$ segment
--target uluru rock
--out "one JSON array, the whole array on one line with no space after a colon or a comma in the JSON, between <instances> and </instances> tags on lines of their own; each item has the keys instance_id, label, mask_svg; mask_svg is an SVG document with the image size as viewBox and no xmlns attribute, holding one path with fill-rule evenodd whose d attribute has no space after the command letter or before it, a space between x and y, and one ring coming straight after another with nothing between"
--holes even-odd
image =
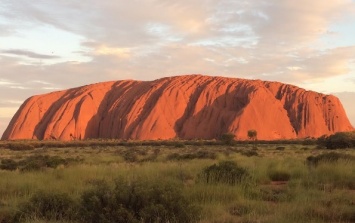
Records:
<instances>
[{"instance_id":1,"label":"uluru rock","mask_svg":"<svg viewBox=\"0 0 355 223\"><path fill-rule=\"evenodd\" d=\"M131 80L99 83L57 92L31 97L24 102L12 119L2 137L3 140L12 139L52 139L63 140L97 138L133 139L146 140L181 138L182 139L214 139L227 132L235 133L237 139L247 139L247 131L251 129L257 130L259 139L271 140L276 139L289 139L311 137L316 137L341 131L349 131L353 129L338 98L302 89L295 86L275 82L195 75L187 75L160 79L153 81L137 81Z\"/></svg>"}]
</instances>

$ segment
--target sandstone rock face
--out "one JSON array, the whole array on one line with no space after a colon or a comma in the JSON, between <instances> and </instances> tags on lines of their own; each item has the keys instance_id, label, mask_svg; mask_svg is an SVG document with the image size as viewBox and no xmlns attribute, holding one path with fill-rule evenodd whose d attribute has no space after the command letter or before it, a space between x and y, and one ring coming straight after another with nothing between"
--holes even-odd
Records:
<instances>
[{"instance_id":1,"label":"sandstone rock face","mask_svg":"<svg viewBox=\"0 0 355 223\"><path fill-rule=\"evenodd\" d=\"M189 139L214 139L227 132L235 133L237 139L247 139L247 131L251 129L257 130L259 139L271 140L276 139L289 139L311 137L316 137L340 131L349 131L353 129L340 102L336 97L305 90L294 86L275 82L195 75L187 75L160 79L146 82L132 80L100 83L62 91L32 97L26 100L14 116L1 139L55 139L62 140L98 138L136 139L143 140L170 139L174 138Z\"/></svg>"}]
</instances>

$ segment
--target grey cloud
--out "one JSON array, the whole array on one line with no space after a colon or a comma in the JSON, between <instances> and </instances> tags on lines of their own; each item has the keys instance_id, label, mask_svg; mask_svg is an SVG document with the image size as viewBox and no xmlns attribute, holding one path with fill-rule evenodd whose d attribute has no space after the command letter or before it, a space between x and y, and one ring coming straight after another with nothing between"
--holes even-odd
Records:
<instances>
[{"instance_id":1,"label":"grey cloud","mask_svg":"<svg viewBox=\"0 0 355 223\"><path fill-rule=\"evenodd\" d=\"M14 30L13 30L7 26L6 26L2 24L0 24L0 37L3 36L8 36L14 33Z\"/></svg>"},{"instance_id":2,"label":"grey cloud","mask_svg":"<svg viewBox=\"0 0 355 223\"><path fill-rule=\"evenodd\" d=\"M43 86L35 84L15 84L17 85L5 86L1 86L0 89L0 95L3 95L2 100L0 100L0 107L11 107L15 104L21 101L23 101L29 97L33 95L49 92L44 89L47 86Z\"/></svg>"},{"instance_id":3,"label":"grey cloud","mask_svg":"<svg viewBox=\"0 0 355 223\"><path fill-rule=\"evenodd\" d=\"M20 59L9 57L0 56L0 66L3 70L0 74L0 79L9 82L10 84L0 87L3 91L8 90L10 86L15 86L19 85L28 88L27 97L34 94L38 94L46 92L43 88L55 88L64 89L106 80L110 79L110 73L114 73L114 71L119 71L118 67L120 65L115 57L100 57L99 58L87 63L76 63L68 62L49 65L43 65L39 66L35 65L24 65L19 63ZM36 80L40 80L41 82L36 82Z\"/></svg>"},{"instance_id":4,"label":"grey cloud","mask_svg":"<svg viewBox=\"0 0 355 223\"><path fill-rule=\"evenodd\" d=\"M263 4L252 4L256 8L252 11L262 13L265 17L261 17L254 13L253 15L246 16L247 21L251 21L254 30L261 38L261 43L266 44L283 44L284 47L290 44L292 48L295 44L299 46L301 44L310 43L323 34L327 32L327 28L330 23L336 21L340 18L345 17L353 12L355 5L348 1L338 1L334 0L328 1L317 0L311 1L304 0L296 1L291 0L279 1L273 0ZM254 1L255 3L259 1Z\"/></svg>"},{"instance_id":5,"label":"grey cloud","mask_svg":"<svg viewBox=\"0 0 355 223\"><path fill-rule=\"evenodd\" d=\"M99 46L99 43L98 42L90 41L85 41L80 44L85 47L94 48Z\"/></svg>"},{"instance_id":6,"label":"grey cloud","mask_svg":"<svg viewBox=\"0 0 355 223\"><path fill-rule=\"evenodd\" d=\"M16 106L15 107L19 106L24 102L21 100L16 101L8 100L0 100L0 108L3 107L12 107Z\"/></svg>"},{"instance_id":7,"label":"grey cloud","mask_svg":"<svg viewBox=\"0 0 355 223\"><path fill-rule=\"evenodd\" d=\"M252 50L246 52L250 54L245 54L245 57L249 63L239 64L234 65L238 71L246 75L252 75L253 78L257 78L296 84L298 84L309 81L320 81L330 77L338 76L350 73L352 70L351 62L355 60L355 46L351 46L349 47L342 47L320 51L322 50L318 50L290 51L286 50L282 53L277 51L271 52L264 48L260 48L257 54Z\"/></svg>"},{"instance_id":8,"label":"grey cloud","mask_svg":"<svg viewBox=\"0 0 355 223\"><path fill-rule=\"evenodd\" d=\"M57 59L61 57L54 55L39 54L31 51L26 50L12 49L10 50L5 50L1 51L2 54L13 55L20 56L24 56L29 58L40 59Z\"/></svg>"},{"instance_id":9,"label":"grey cloud","mask_svg":"<svg viewBox=\"0 0 355 223\"><path fill-rule=\"evenodd\" d=\"M164 35L160 36L155 33L150 32L149 27L152 25L161 25L168 28L163 32L169 31L168 35L182 38L185 43L201 39L205 39L213 35L219 35L218 28L215 24L209 23L208 21L215 11L215 1L198 0L190 1L181 1L174 3L168 3L165 1L156 0L146 1L124 1L122 0L106 2L89 1L84 3L76 2L52 1L29 3L28 1L21 0L9 2L8 8L13 12L13 16L22 15L22 19L36 23L50 24L58 28L66 30L84 36L99 42L104 42L109 45L124 47L140 46L146 44L154 44L160 41L167 41Z\"/></svg>"},{"instance_id":10,"label":"grey cloud","mask_svg":"<svg viewBox=\"0 0 355 223\"><path fill-rule=\"evenodd\" d=\"M297 78L297 74L301 76L299 77L307 80L318 79L322 79L341 75L346 74L351 72L351 62L355 60L355 46L351 46L349 47L342 47L331 49L321 52L316 51L309 55L302 55L303 57L298 59L294 64L302 68L299 70L294 72L290 72Z\"/></svg>"},{"instance_id":11,"label":"grey cloud","mask_svg":"<svg viewBox=\"0 0 355 223\"><path fill-rule=\"evenodd\" d=\"M9 3L9 10L12 10L14 14L26 15L24 19L26 19L35 23L49 24L61 29L76 33L76 34L90 37L100 42L104 42L110 45L131 46L138 44L144 44L155 41L155 37L148 34L145 29L147 22L153 22L155 17L159 14L149 10L149 5L144 1L140 2L132 1L114 1L106 2L89 1L84 3L63 1L51 1L31 3L22 0Z\"/></svg>"},{"instance_id":12,"label":"grey cloud","mask_svg":"<svg viewBox=\"0 0 355 223\"><path fill-rule=\"evenodd\" d=\"M177 42L187 44L204 41L213 41L217 44L234 45L233 40L246 39L252 42L258 43L258 48L265 47L269 49L278 50L286 48L293 48L297 45L308 43L327 31L327 25L339 17L343 18L352 12L355 4L347 1L330 0L330 1L315 0L311 2L304 0L299 1L289 0L280 1L272 0L266 2L258 0L245 1L189 0L184 0L176 2L168 2L161 0L137 1L98 1L90 0L85 2L69 1L53 1L30 2L23 0L8 2L9 11L11 10L15 18L20 17L29 21L53 25L58 28L73 32L97 42L103 42L110 46L123 47L141 47L142 45L169 42ZM167 28L161 31L164 35L157 35L148 28L152 25L160 25ZM176 37L172 39L166 38L166 35Z\"/></svg>"}]
</instances>

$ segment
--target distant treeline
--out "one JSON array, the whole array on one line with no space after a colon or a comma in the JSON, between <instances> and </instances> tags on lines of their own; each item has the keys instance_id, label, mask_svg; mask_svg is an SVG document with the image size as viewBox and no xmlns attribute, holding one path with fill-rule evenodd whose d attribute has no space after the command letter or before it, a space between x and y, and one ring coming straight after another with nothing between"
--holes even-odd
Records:
<instances>
[{"instance_id":1,"label":"distant treeline","mask_svg":"<svg viewBox=\"0 0 355 223\"><path fill-rule=\"evenodd\" d=\"M156 140L142 141L126 140L122 141L118 140L94 139L89 140L73 141L62 141L42 140L44 141L36 140L22 140L4 141L0 142L0 147L6 148L14 150L32 149L39 148L54 148L77 147L91 147L114 146L128 146L126 147L135 146L161 146L182 147L186 145L195 146L212 146L225 145L226 142L219 140ZM317 141L314 139L309 139L305 140L282 140L268 141L264 140L252 141L234 141L231 143L227 143L230 145L239 145L274 144L278 145L283 144L296 144L311 145L315 145Z\"/></svg>"},{"instance_id":2,"label":"distant treeline","mask_svg":"<svg viewBox=\"0 0 355 223\"><path fill-rule=\"evenodd\" d=\"M286 140L245 140L241 141L237 140L225 140L222 138L219 140L202 140L198 139L192 140L148 140L144 141L128 140L100 139L77 140L73 141L64 141L42 140L24 140L4 141L0 142L0 147L15 150L29 150L37 148L54 148L77 147L92 147L123 146L127 147L146 146L166 146L173 147L196 146L209 146L230 145L232 146L245 145L315 145L329 149L338 149L355 147L355 132L341 132L328 136L323 136L317 139L313 138Z\"/></svg>"}]
</instances>

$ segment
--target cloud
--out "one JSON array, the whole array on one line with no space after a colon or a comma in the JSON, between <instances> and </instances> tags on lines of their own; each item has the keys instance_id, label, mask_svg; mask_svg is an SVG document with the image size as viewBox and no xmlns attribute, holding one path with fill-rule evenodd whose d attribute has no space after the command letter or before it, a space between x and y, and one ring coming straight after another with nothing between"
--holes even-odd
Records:
<instances>
[{"instance_id":1,"label":"cloud","mask_svg":"<svg viewBox=\"0 0 355 223\"><path fill-rule=\"evenodd\" d=\"M355 60L355 46L351 46L349 47L342 47L330 49L322 51L310 51L297 56L296 59L288 61L293 65L290 67L295 67L298 69L291 69L288 78L296 80L313 81L322 80L326 78L338 76L348 74L352 71L351 67L351 63Z\"/></svg>"},{"instance_id":2,"label":"cloud","mask_svg":"<svg viewBox=\"0 0 355 223\"><path fill-rule=\"evenodd\" d=\"M131 49L129 48L125 48L109 47L105 45L99 45L101 46L96 46L93 53L91 54L98 55L112 55L123 58L129 58L131 53Z\"/></svg>"},{"instance_id":3,"label":"cloud","mask_svg":"<svg viewBox=\"0 0 355 223\"><path fill-rule=\"evenodd\" d=\"M63 1L56 1L36 2L30 5L28 1L20 0L16 2L9 2L8 7L8 15L22 20L26 20L35 24L47 24L84 36L89 37L94 40L118 47L130 47L138 45L151 44L160 38L153 33L148 32L151 24L165 24L181 31L190 27L197 19L200 14L198 8L189 8L190 3L185 6L182 4L169 4L157 1L122 1L124 0L99 2L91 0L84 3ZM185 17L190 10L190 16Z\"/></svg>"},{"instance_id":4,"label":"cloud","mask_svg":"<svg viewBox=\"0 0 355 223\"><path fill-rule=\"evenodd\" d=\"M0 37L3 36L8 36L12 34L13 34L13 30L9 27L2 24L0 24Z\"/></svg>"},{"instance_id":5,"label":"cloud","mask_svg":"<svg viewBox=\"0 0 355 223\"><path fill-rule=\"evenodd\" d=\"M0 108L4 108L9 107L10 104L11 105L20 106L23 102L24 101L18 100L0 100ZM10 107L14 107L12 106L10 106Z\"/></svg>"},{"instance_id":6,"label":"cloud","mask_svg":"<svg viewBox=\"0 0 355 223\"><path fill-rule=\"evenodd\" d=\"M152 45L174 43L189 44L210 42L214 45L247 45L252 46L256 44L258 48L264 47L268 50L273 49L281 52L286 49L294 49L314 42L320 36L330 32L329 25L350 15L354 10L354 3L349 0L332 0L328 1L316 0L310 2L306 0L295 1L291 0L278 1L272 0L266 2L258 0L245 1L215 0L184 0L176 2L168 2L161 0L133 1L128 2L123 0L99 2L91 0L84 2L74 2L62 1L30 2L23 0L9 2L6 16L18 20L25 20L29 23L49 25L72 32L113 48L124 48L141 47L149 44Z\"/></svg>"},{"instance_id":7,"label":"cloud","mask_svg":"<svg viewBox=\"0 0 355 223\"><path fill-rule=\"evenodd\" d=\"M8 86L14 84L13 82L7 80L1 79L0 80L0 86Z\"/></svg>"},{"instance_id":8,"label":"cloud","mask_svg":"<svg viewBox=\"0 0 355 223\"><path fill-rule=\"evenodd\" d=\"M1 51L2 54L13 55L20 56L24 56L29 58L40 59L57 59L61 57L53 55L39 54L31 51L25 50L13 49L11 50L5 50Z\"/></svg>"},{"instance_id":9,"label":"cloud","mask_svg":"<svg viewBox=\"0 0 355 223\"><path fill-rule=\"evenodd\" d=\"M120 67L123 67L122 70L128 67L125 63L128 59L119 60L115 55L97 55L92 61L80 63L70 61L61 63L45 65L29 64L22 64L20 58L4 57L5 56L0 57L0 67L2 67L2 71L0 74L0 83L3 81L4 85L0 86L0 91L1 95L7 95L5 92L15 87L15 88L20 86L24 88L23 91L19 91L14 95L18 95L22 92L27 92L27 97L28 97L34 94L39 94L49 92L43 88L50 89L64 89L88 84L108 80L113 80L121 78L123 79L132 77L120 73ZM23 101L26 98L22 98Z\"/></svg>"},{"instance_id":10,"label":"cloud","mask_svg":"<svg viewBox=\"0 0 355 223\"><path fill-rule=\"evenodd\" d=\"M283 44L308 42L328 31L327 27L330 22L351 12L355 4L348 0L332 0L328 1L316 0L310 2L306 0L295 1L291 0L278 1L274 0L263 2L259 0L252 0L247 2L226 0L222 1L210 0L186 0L170 3L160 0L134 1L127 2L122 0L99 2L91 0L85 2L51 1L30 3L24 0L8 3L9 10L13 12L10 16L23 19L37 23L49 24L62 29L79 34L116 47L129 47L153 43L157 40L164 40L156 32L152 32L151 26L165 27L159 31L187 42L194 42L202 39L219 38L227 36L238 38L241 33L250 37L257 37L261 43L269 44L277 43L277 45Z\"/></svg>"},{"instance_id":11,"label":"cloud","mask_svg":"<svg viewBox=\"0 0 355 223\"><path fill-rule=\"evenodd\" d=\"M347 78L346 81L350 82L355 84L355 76L354 76ZM354 65L355 63L355 61L353 61L353 63ZM355 66L353 65L353 68L355 68Z\"/></svg>"},{"instance_id":12,"label":"cloud","mask_svg":"<svg viewBox=\"0 0 355 223\"><path fill-rule=\"evenodd\" d=\"M252 1L255 3L247 19L251 21L255 31L261 37L260 41L267 44L286 45L291 44L291 48L295 44L298 46L305 43L314 42L320 35L327 33L329 24L340 19L344 15L352 13L354 9L354 3L349 0L331 0L327 1L317 0L312 1L302 0L297 1L289 0L282 1L272 0L261 4L255 4L260 1Z\"/></svg>"}]
</instances>

